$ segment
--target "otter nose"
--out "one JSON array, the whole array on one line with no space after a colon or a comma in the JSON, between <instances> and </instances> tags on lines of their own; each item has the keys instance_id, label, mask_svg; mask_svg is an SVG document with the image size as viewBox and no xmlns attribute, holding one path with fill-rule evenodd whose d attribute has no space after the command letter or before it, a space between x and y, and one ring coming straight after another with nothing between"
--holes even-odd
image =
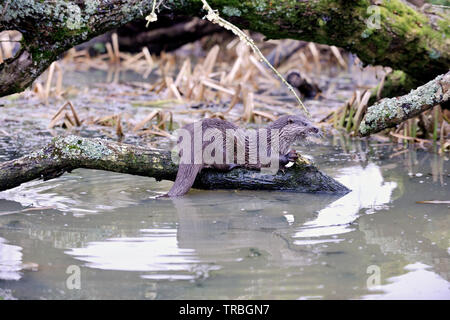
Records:
<instances>
[{"instance_id":1,"label":"otter nose","mask_svg":"<svg viewBox=\"0 0 450 320\"><path fill-rule=\"evenodd\" d=\"M315 132L316 134L319 133L319 129L314 127L312 130L314 134Z\"/></svg>"}]
</instances>

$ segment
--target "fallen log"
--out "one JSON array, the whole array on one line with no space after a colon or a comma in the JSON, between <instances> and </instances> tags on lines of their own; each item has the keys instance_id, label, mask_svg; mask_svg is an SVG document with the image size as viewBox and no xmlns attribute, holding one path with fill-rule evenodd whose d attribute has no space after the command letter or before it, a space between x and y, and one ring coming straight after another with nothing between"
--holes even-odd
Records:
<instances>
[{"instance_id":1,"label":"fallen log","mask_svg":"<svg viewBox=\"0 0 450 320\"><path fill-rule=\"evenodd\" d=\"M35 179L42 179L46 180L58 177L64 173L79 168L96 169L152 177L158 181L163 180L175 180L177 172L177 165L172 161L170 151L146 148L100 139L85 138L71 135L66 137L56 137L46 146L42 149L20 158L6 162L0 163L0 191L6 190ZM220 172L212 170L203 170L197 178L194 184L194 188L207 189L236 189L259 190L273 190L297 192L316 192L321 193L344 194L351 191L340 183L319 171L314 165L301 156L298 162L283 172L279 171L276 175L266 174L262 172L240 168L234 169L228 172Z\"/></svg>"},{"instance_id":2,"label":"fallen log","mask_svg":"<svg viewBox=\"0 0 450 320\"><path fill-rule=\"evenodd\" d=\"M435 79L416 89L411 91L409 94L399 97L383 99L370 107L364 117L360 124L359 131L362 136L366 136L394 126L427 110L435 106L435 105L448 103L450 99L450 71L445 74L439 76Z\"/></svg>"}]
</instances>

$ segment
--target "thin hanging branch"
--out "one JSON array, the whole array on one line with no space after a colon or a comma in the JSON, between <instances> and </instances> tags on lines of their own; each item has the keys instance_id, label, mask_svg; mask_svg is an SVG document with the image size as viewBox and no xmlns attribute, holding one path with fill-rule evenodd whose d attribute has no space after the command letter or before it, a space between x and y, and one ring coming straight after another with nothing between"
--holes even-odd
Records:
<instances>
[{"instance_id":1,"label":"thin hanging branch","mask_svg":"<svg viewBox=\"0 0 450 320\"><path fill-rule=\"evenodd\" d=\"M251 47L253 51L280 79L288 88L292 92L299 104L299 105L304 111L308 117L311 117L310 114L304 105L300 98L296 92L293 88L276 69L265 57L250 37L237 27L231 23L224 19L220 17L217 10L213 10L210 6L205 0L201 0L203 4L203 8L208 11L208 14L204 17L213 23L217 24L228 30L229 30L239 37L239 39Z\"/></svg>"},{"instance_id":2,"label":"thin hanging branch","mask_svg":"<svg viewBox=\"0 0 450 320\"><path fill-rule=\"evenodd\" d=\"M152 9L151 13L145 17L145 21L146 19L147 21L146 27L148 27L149 23L157 21L157 16L155 11L156 7L156 0L153 0Z\"/></svg>"}]
</instances>

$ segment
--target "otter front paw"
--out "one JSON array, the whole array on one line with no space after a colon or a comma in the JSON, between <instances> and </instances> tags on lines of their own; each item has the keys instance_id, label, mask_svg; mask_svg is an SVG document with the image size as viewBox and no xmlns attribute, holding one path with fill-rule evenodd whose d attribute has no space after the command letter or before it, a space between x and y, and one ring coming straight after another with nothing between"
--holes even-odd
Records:
<instances>
[{"instance_id":1,"label":"otter front paw","mask_svg":"<svg viewBox=\"0 0 450 320\"><path fill-rule=\"evenodd\" d=\"M288 163L292 162L296 162L296 161L299 157L296 151L292 149L286 154L281 156L280 157L280 163L282 166L286 166Z\"/></svg>"},{"instance_id":2,"label":"otter front paw","mask_svg":"<svg viewBox=\"0 0 450 320\"><path fill-rule=\"evenodd\" d=\"M299 157L296 151L292 149L288 152L287 157L290 163L291 162L296 162Z\"/></svg>"}]
</instances>

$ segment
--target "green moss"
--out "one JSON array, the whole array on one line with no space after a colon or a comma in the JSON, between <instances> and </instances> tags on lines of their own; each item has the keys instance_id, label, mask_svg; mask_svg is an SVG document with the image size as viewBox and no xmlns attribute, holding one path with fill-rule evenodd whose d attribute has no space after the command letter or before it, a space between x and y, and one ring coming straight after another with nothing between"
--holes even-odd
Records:
<instances>
[{"instance_id":1,"label":"green moss","mask_svg":"<svg viewBox=\"0 0 450 320\"><path fill-rule=\"evenodd\" d=\"M53 61L55 58L57 54L52 50L48 50L40 48L33 47L29 48L29 49L33 59L33 62L37 64L47 63Z\"/></svg>"},{"instance_id":2,"label":"green moss","mask_svg":"<svg viewBox=\"0 0 450 320\"><path fill-rule=\"evenodd\" d=\"M241 15L241 11L237 8L232 7L228 6L225 6L222 10L223 14L229 16L235 16L239 17Z\"/></svg>"},{"instance_id":3,"label":"green moss","mask_svg":"<svg viewBox=\"0 0 450 320\"><path fill-rule=\"evenodd\" d=\"M91 30L89 26L83 26L78 29L74 30L69 28L63 27L58 28L53 31L50 35L50 36L55 43L58 42L63 42L78 36L83 37L83 34L88 34L92 31Z\"/></svg>"},{"instance_id":4,"label":"green moss","mask_svg":"<svg viewBox=\"0 0 450 320\"><path fill-rule=\"evenodd\" d=\"M437 24L439 28L442 32L448 36L450 33L450 28L449 17L447 16L441 15L441 17L442 19L437 20Z\"/></svg>"}]
</instances>

